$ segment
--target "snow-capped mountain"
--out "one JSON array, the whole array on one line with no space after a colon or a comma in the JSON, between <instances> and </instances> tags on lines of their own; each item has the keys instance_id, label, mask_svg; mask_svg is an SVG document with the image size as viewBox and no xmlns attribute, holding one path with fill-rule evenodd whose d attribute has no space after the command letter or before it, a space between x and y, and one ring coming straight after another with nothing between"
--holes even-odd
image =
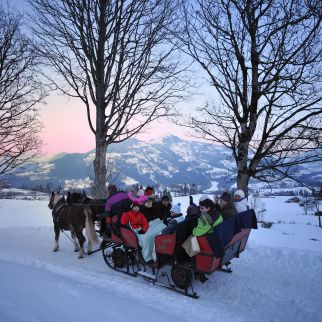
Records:
<instances>
[{"instance_id":1,"label":"snow-capped mountain","mask_svg":"<svg viewBox=\"0 0 322 322\"><path fill-rule=\"evenodd\" d=\"M233 171L236 167L228 149L221 146L201 142L184 140L174 136L165 136L165 137L147 142L140 141L136 139L130 139L124 142L110 145L108 149L108 158L115 166L118 183L124 187L134 184L151 185L159 184L169 186L173 184L192 183L200 186L202 190L216 191L230 187L235 183ZM95 155L95 150L85 153L64 153L42 158L27 167L20 169L16 175L12 175L6 179L16 187L28 186L47 185L77 188L82 188L89 185L93 176L93 162ZM322 182L322 170L320 165L314 164L302 168L301 173L312 182Z\"/></svg>"}]
</instances>

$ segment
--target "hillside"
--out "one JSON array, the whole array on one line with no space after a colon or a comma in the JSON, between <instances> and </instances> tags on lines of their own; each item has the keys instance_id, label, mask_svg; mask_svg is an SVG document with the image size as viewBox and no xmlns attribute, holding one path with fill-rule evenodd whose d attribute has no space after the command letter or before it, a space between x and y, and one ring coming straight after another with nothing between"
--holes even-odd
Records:
<instances>
[{"instance_id":1,"label":"hillside","mask_svg":"<svg viewBox=\"0 0 322 322\"><path fill-rule=\"evenodd\" d=\"M117 144L112 144L108 150L108 158L115 166L118 183L122 188L136 183L147 185L154 185L158 183L165 186L169 186L174 184L193 183L199 186L201 190L208 190L213 191L227 189L234 183L234 176L235 166L228 149L221 146L200 142L183 140L175 136L166 136L160 139L145 142L133 139ZM45 188L48 184L53 187L78 188L88 187L93 177L92 166L95 154L93 150L87 153L62 153L57 155L44 157L24 168L18 170L15 175L8 176L6 180L15 187L33 187L41 185ZM321 164L315 163L306 165L297 169L298 178L310 184L322 182L322 169ZM293 182L285 182L284 187L293 187ZM257 184L255 188L263 187L263 184ZM282 183L278 183L274 187L279 188Z\"/></svg>"}]
</instances>

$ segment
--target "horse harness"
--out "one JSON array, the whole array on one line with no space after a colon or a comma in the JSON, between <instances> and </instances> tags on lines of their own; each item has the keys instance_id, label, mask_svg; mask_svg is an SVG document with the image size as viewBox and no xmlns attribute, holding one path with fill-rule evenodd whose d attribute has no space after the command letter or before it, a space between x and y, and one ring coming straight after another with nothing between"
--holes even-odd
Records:
<instances>
[{"instance_id":1,"label":"horse harness","mask_svg":"<svg viewBox=\"0 0 322 322\"><path fill-rule=\"evenodd\" d=\"M74 244L74 242L65 232L60 226L58 222L60 217L64 211L68 206L64 198L61 198L54 207L52 211L52 213L54 225L58 225L57 226L66 237Z\"/></svg>"},{"instance_id":2,"label":"horse harness","mask_svg":"<svg viewBox=\"0 0 322 322\"><path fill-rule=\"evenodd\" d=\"M63 231L62 227L61 229L58 223L60 217L64 211L67 206L66 202L65 202L64 198L61 198L54 207L52 211L53 220L54 224L58 226L61 231Z\"/></svg>"},{"instance_id":3,"label":"horse harness","mask_svg":"<svg viewBox=\"0 0 322 322\"><path fill-rule=\"evenodd\" d=\"M61 198L53 208L52 213L54 225L58 225L57 226L66 237L74 244L74 242L66 233L60 226L58 222L61 215L62 215L66 208L75 204L67 204L64 198ZM101 246L100 248L91 252L93 253L98 251L101 250ZM83 206L88 206L85 204L83 204Z\"/></svg>"}]
</instances>

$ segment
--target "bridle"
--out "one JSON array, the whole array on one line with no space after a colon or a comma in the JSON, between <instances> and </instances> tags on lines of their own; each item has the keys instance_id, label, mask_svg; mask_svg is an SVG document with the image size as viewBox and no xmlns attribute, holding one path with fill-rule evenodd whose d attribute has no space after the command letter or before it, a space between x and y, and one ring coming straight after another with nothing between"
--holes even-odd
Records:
<instances>
[{"instance_id":1,"label":"bridle","mask_svg":"<svg viewBox=\"0 0 322 322\"><path fill-rule=\"evenodd\" d=\"M58 225L58 222L59 218L67 206L66 202L64 197L61 197L55 205L53 205L55 194L53 194L48 205L49 209L52 209L52 214L54 222L55 223Z\"/></svg>"},{"instance_id":2,"label":"bridle","mask_svg":"<svg viewBox=\"0 0 322 322\"><path fill-rule=\"evenodd\" d=\"M55 205L53 205L55 197L56 194L53 192L49 203L48 206L52 211L52 213L54 225L56 225L62 233L64 233L67 238L74 244L74 242L65 232L60 226L59 223L59 219L60 217L63 213L66 207L68 207L67 203L64 197L65 196L61 197Z\"/></svg>"},{"instance_id":3,"label":"bridle","mask_svg":"<svg viewBox=\"0 0 322 322\"><path fill-rule=\"evenodd\" d=\"M66 201L67 205L80 206L89 205L92 200L85 194L85 195L83 194L79 197L75 197L75 194L74 197L72 192L70 195L69 194Z\"/></svg>"}]
</instances>

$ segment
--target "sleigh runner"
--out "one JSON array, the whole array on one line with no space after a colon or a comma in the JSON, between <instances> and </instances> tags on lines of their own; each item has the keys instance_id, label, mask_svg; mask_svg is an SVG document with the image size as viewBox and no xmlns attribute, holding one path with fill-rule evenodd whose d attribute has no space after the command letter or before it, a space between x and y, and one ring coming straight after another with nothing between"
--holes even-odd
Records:
<instances>
[{"instance_id":1,"label":"sleigh runner","mask_svg":"<svg viewBox=\"0 0 322 322\"><path fill-rule=\"evenodd\" d=\"M124 227L120 227L118 234L112 232L109 238L105 236L102 245L102 252L105 263L112 269L134 277L141 276L155 285L160 286L193 298L199 298L193 287L194 281L198 279L203 282L208 279L203 274L211 274L218 269L227 272L232 272L230 265L232 259L239 256L245 249L251 229L257 229L257 222L254 210L248 210L228 220L217 226L212 233L197 238L200 250L196 255L192 257L182 256L184 252L182 245L178 240L176 233L159 235L155 237L156 262L145 262L143 258L136 234L128 228Z\"/></svg>"}]
</instances>

